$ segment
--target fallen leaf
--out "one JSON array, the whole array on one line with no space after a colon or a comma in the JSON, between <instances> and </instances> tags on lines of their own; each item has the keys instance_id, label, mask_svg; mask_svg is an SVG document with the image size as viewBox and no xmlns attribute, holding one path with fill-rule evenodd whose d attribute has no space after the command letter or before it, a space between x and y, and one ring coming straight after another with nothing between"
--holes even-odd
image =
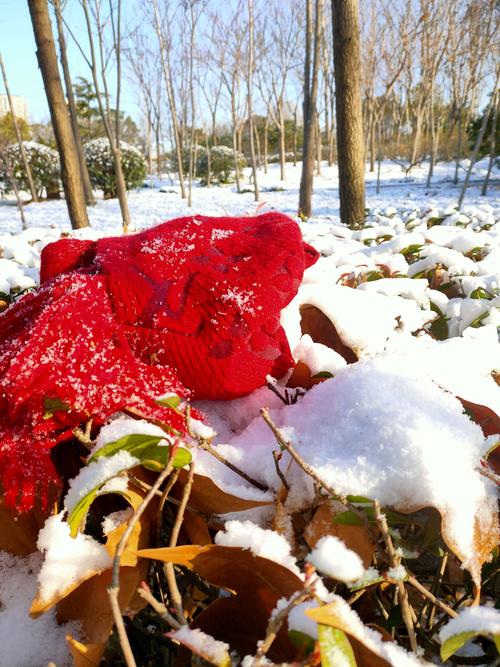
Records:
<instances>
[{"instance_id":1,"label":"fallen leaf","mask_svg":"<svg viewBox=\"0 0 500 667\"><path fill-rule=\"evenodd\" d=\"M29 511L19 514L5 505L3 497L0 496L0 550L7 552L13 555L27 555L35 551L39 531L43 526L50 513L50 509L43 511L39 508L35 507Z\"/></svg>"},{"instance_id":2,"label":"fallen leaf","mask_svg":"<svg viewBox=\"0 0 500 667\"><path fill-rule=\"evenodd\" d=\"M304 530L304 537L311 550L321 538L327 535L335 536L342 540L348 548L357 553L362 560L365 568L370 567L376 548L376 541L374 533L374 528L368 525L347 525L335 522L335 516L345 511L345 506L337 501L327 501L319 506L311 520Z\"/></svg>"},{"instance_id":3,"label":"fallen leaf","mask_svg":"<svg viewBox=\"0 0 500 667\"><path fill-rule=\"evenodd\" d=\"M95 644L88 644L82 643L76 640L69 634L66 638L73 661L73 667L97 667L99 666L106 647L106 642Z\"/></svg>"},{"instance_id":4,"label":"fallen leaf","mask_svg":"<svg viewBox=\"0 0 500 667\"><path fill-rule=\"evenodd\" d=\"M309 304L302 304L300 307L301 321L301 328L302 334L309 334L314 342L320 343L332 349L342 356L348 363L355 363L358 359L356 353L342 342L335 326L325 314L318 308Z\"/></svg>"},{"instance_id":5,"label":"fallen leaf","mask_svg":"<svg viewBox=\"0 0 500 667\"><path fill-rule=\"evenodd\" d=\"M208 477L195 473L189 501L189 506L201 512L208 514L223 514L248 510L256 507L260 507L272 504L272 501L268 500L260 501L241 498L225 492L219 487ZM181 470L179 476L178 484L182 489L187 477L187 471Z\"/></svg>"},{"instance_id":6,"label":"fallen leaf","mask_svg":"<svg viewBox=\"0 0 500 667\"><path fill-rule=\"evenodd\" d=\"M94 644L106 643L113 626L113 618L107 590L111 582L111 570L106 570L84 582L57 604L57 618L60 624L75 620L80 622L87 642ZM136 591L140 583L147 575L148 563L144 560L135 567L121 567L120 572L120 589L118 600L122 613L132 616L146 603L139 603Z\"/></svg>"},{"instance_id":7,"label":"fallen leaf","mask_svg":"<svg viewBox=\"0 0 500 667\"><path fill-rule=\"evenodd\" d=\"M202 613L198 615L190 627L199 628L219 640L226 642L241 655L254 653L258 640L264 637L269 616L280 598L288 598L294 593L303 588L303 581L287 568L271 560L253 555L249 550L233 547L214 545L198 546L194 545L142 550L138 552L139 556L181 565L193 570L205 581L233 593L231 597L223 597L210 604ZM270 653L271 659L280 661L292 659L294 655L294 649L285 632L281 632Z\"/></svg>"}]
</instances>

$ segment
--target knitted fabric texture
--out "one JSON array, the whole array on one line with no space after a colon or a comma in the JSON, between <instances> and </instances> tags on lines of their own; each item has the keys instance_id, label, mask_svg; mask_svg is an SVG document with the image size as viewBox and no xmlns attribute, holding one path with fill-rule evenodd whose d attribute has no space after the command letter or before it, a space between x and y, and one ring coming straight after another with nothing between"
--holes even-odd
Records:
<instances>
[{"instance_id":1,"label":"knitted fabric texture","mask_svg":"<svg viewBox=\"0 0 500 667\"><path fill-rule=\"evenodd\" d=\"M49 245L42 251L41 288L25 296L0 315L0 481L7 504L21 511L32 507L37 497L46 503L51 489L61 484L51 458L51 449L59 442L73 438L73 429L92 418L95 425L103 424L114 412L131 409L150 419L156 419L181 432L186 432L182 417L157 403L154 398L171 391L185 398L231 399L243 395L264 384L267 374L280 377L294 364L279 318L280 312L295 295L305 269L316 261L318 253L303 242L296 222L276 212L255 217L231 218L190 217L173 220L134 235L87 241L65 238Z\"/></svg>"}]
</instances>

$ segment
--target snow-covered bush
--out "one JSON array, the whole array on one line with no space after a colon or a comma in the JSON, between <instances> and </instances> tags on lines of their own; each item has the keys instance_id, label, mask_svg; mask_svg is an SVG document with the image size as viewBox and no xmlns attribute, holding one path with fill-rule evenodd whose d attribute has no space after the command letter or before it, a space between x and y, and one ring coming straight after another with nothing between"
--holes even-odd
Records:
<instances>
[{"instance_id":1,"label":"snow-covered bush","mask_svg":"<svg viewBox=\"0 0 500 667\"><path fill-rule=\"evenodd\" d=\"M55 198L59 197L60 181L60 166L58 153L49 147L33 141L25 141L23 143L32 174L37 195L41 197L45 194L49 198ZM17 183L19 189L29 191L29 186L26 172L23 162L20 148L18 144L13 144L6 148L5 154ZM5 192L10 192L12 187L4 162L0 161L0 177L1 189Z\"/></svg>"},{"instance_id":2,"label":"snow-covered bush","mask_svg":"<svg viewBox=\"0 0 500 667\"><path fill-rule=\"evenodd\" d=\"M198 175L199 173L204 160L206 164L206 148L203 146L193 147L193 155L195 159L195 174ZM189 170L189 154L190 156L189 146L182 149L182 167L184 174L187 174ZM178 172L178 161L176 152L174 151L170 160L171 168L173 172Z\"/></svg>"},{"instance_id":3,"label":"snow-covered bush","mask_svg":"<svg viewBox=\"0 0 500 667\"><path fill-rule=\"evenodd\" d=\"M235 169L235 161L233 149L223 145L217 145L210 148L210 168L212 180L218 181L221 183L228 183ZM198 175L206 182L208 179L208 161L206 153L200 157L198 164ZM237 156L238 165L239 169L245 168L246 162L245 156L238 151Z\"/></svg>"},{"instance_id":4,"label":"snow-covered bush","mask_svg":"<svg viewBox=\"0 0 500 667\"><path fill-rule=\"evenodd\" d=\"M117 196L117 190L113 159L111 148L107 139L99 138L84 144L84 152L91 182L94 188L102 190L105 198L111 198ZM130 189L141 186L147 173L146 161L138 149L122 141L120 145L121 153L121 161L126 188Z\"/></svg>"}]
</instances>

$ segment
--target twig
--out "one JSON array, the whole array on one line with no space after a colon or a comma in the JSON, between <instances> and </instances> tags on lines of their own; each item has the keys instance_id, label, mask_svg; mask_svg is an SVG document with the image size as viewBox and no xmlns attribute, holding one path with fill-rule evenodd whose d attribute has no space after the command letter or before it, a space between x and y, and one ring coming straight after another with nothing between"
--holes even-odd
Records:
<instances>
[{"instance_id":1,"label":"twig","mask_svg":"<svg viewBox=\"0 0 500 667\"><path fill-rule=\"evenodd\" d=\"M265 638L258 642L256 654L253 663L253 667L257 667L268 652L287 617L294 607L307 599L311 597L311 590L317 582L317 578L305 588L295 593L290 599L288 605L281 610L275 615L271 616L267 625Z\"/></svg>"},{"instance_id":2,"label":"twig","mask_svg":"<svg viewBox=\"0 0 500 667\"><path fill-rule=\"evenodd\" d=\"M189 499L194 478L194 464L191 463L188 475L174 525L172 529L169 543L169 547L172 548L176 546L181 526L183 521L186 508ZM182 598L178 587L175 575L174 564L170 562L165 564L164 568L170 594L171 600L175 608L178 619L181 624L186 624L182 602Z\"/></svg>"},{"instance_id":3,"label":"twig","mask_svg":"<svg viewBox=\"0 0 500 667\"><path fill-rule=\"evenodd\" d=\"M189 434L197 443L200 448L206 451L233 472L261 491L265 492L269 491L268 487L253 478L226 459L218 452L213 448L209 441L196 434L192 427L190 411L190 405L188 404L185 412L187 429Z\"/></svg>"},{"instance_id":4,"label":"twig","mask_svg":"<svg viewBox=\"0 0 500 667\"><path fill-rule=\"evenodd\" d=\"M305 395L305 391L299 387L295 388L295 392L292 396L289 392L288 388L284 388L284 395L280 393L276 386L272 382L268 381L266 383L267 388L271 390L285 405L292 405L297 403L299 397Z\"/></svg>"},{"instance_id":5,"label":"twig","mask_svg":"<svg viewBox=\"0 0 500 667\"><path fill-rule=\"evenodd\" d=\"M440 567L432 587L432 592L437 599L438 594L439 596L441 586L445 572L448 559L448 552L445 552L441 560ZM428 615L427 626L429 630L434 622L434 616L436 608L436 604L433 604L430 611Z\"/></svg>"},{"instance_id":6,"label":"twig","mask_svg":"<svg viewBox=\"0 0 500 667\"><path fill-rule=\"evenodd\" d=\"M396 583L403 619L407 630L411 648L414 653L417 653L418 648L409 600L404 582L398 581ZM389 531L385 515L381 511L379 500L374 500L373 503L376 521L382 535L390 561L392 567L394 568L400 565L400 560L396 553Z\"/></svg>"},{"instance_id":7,"label":"twig","mask_svg":"<svg viewBox=\"0 0 500 667\"><path fill-rule=\"evenodd\" d=\"M500 486L500 475L496 474L487 464L480 467L475 468L479 474L489 479L495 483L495 484Z\"/></svg>"},{"instance_id":8,"label":"twig","mask_svg":"<svg viewBox=\"0 0 500 667\"><path fill-rule=\"evenodd\" d=\"M120 588L120 560L126 545L134 528L159 488L165 480L171 473L173 469L173 465L172 460L169 460L166 467L160 474L134 513L116 548L113 562L111 583L107 593L109 597L114 620L118 634L120 643L127 667L137 667L128 638L122 616L118 600Z\"/></svg>"},{"instance_id":9,"label":"twig","mask_svg":"<svg viewBox=\"0 0 500 667\"><path fill-rule=\"evenodd\" d=\"M276 470L277 474L286 490L289 492L290 486L279 465L279 461L281 457L281 453L276 450L272 452Z\"/></svg>"},{"instance_id":10,"label":"twig","mask_svg":"<svg viewBox=\"0 0 500 667\"><path fill-rule=\"evenodd\" d=\"M300 455L296 451L292 445L283 435L280 429L274 423L271 419L268 408L262 408L260 411L264 420L274 434L279 445L286 450L303 471L309 476L331 496L346 505L349 505L346 496L337 492L321 478L320 478L312 467L304 461Z\"/></svg>"},{"instance_id":11,"label":"twig","mask_svg":"<svg viewBox=\"0 0 500 667\"><path fill-rule=\"evenodd\" d=\"M449 606L443 602L432 593L419 582L414 576L410 575L407 580L411 585L436 606L453 618L458 617L458 613Z\"/></svg>"},{"instance_id":12,"label":"twig","mask_svg":"<svg viewBox=\"0 0 500 667\"><path fill-rule=\"evenodd\" d=\"M163 511L165 503L169 496L169 494L174 485L177 481L179 476L179 470L175 470L171 476L162 493L161 496L157 511L157 543L159 546L160 540L161 531L162 523Z\"/></svg>"},{"instance_id":13,"label":"twig","mask_svg":"<svg viewBox=\"0 0 500 667\"><path fill-rule=\"evenodd\" d=\"M151 606L158 615L172 627L178 630L181 626L177 620L167 609L165 605L154 597L146 583L142 581L142 585L137 589L137 593Z\"/></svg>"}]
</instances>

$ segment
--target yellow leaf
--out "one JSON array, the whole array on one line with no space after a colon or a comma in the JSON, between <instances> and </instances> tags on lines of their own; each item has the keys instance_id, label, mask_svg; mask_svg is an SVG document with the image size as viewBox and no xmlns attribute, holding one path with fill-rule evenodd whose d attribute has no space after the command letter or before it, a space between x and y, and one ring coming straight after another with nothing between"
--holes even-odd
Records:
<instances>
[{"instance_id":1,"label":"yellow leaf","mask_svg":"<svg viewBox=\"0 0 500 667\"><path fill-rule=\"evenodd\" d=\"M102 657L106 647L106 642L95 644L85 644L75 640L70 634L66 638L68 643L71 655L73 659L73 667L97 667L100 665Z\"/></svg>"}]
</instances>

